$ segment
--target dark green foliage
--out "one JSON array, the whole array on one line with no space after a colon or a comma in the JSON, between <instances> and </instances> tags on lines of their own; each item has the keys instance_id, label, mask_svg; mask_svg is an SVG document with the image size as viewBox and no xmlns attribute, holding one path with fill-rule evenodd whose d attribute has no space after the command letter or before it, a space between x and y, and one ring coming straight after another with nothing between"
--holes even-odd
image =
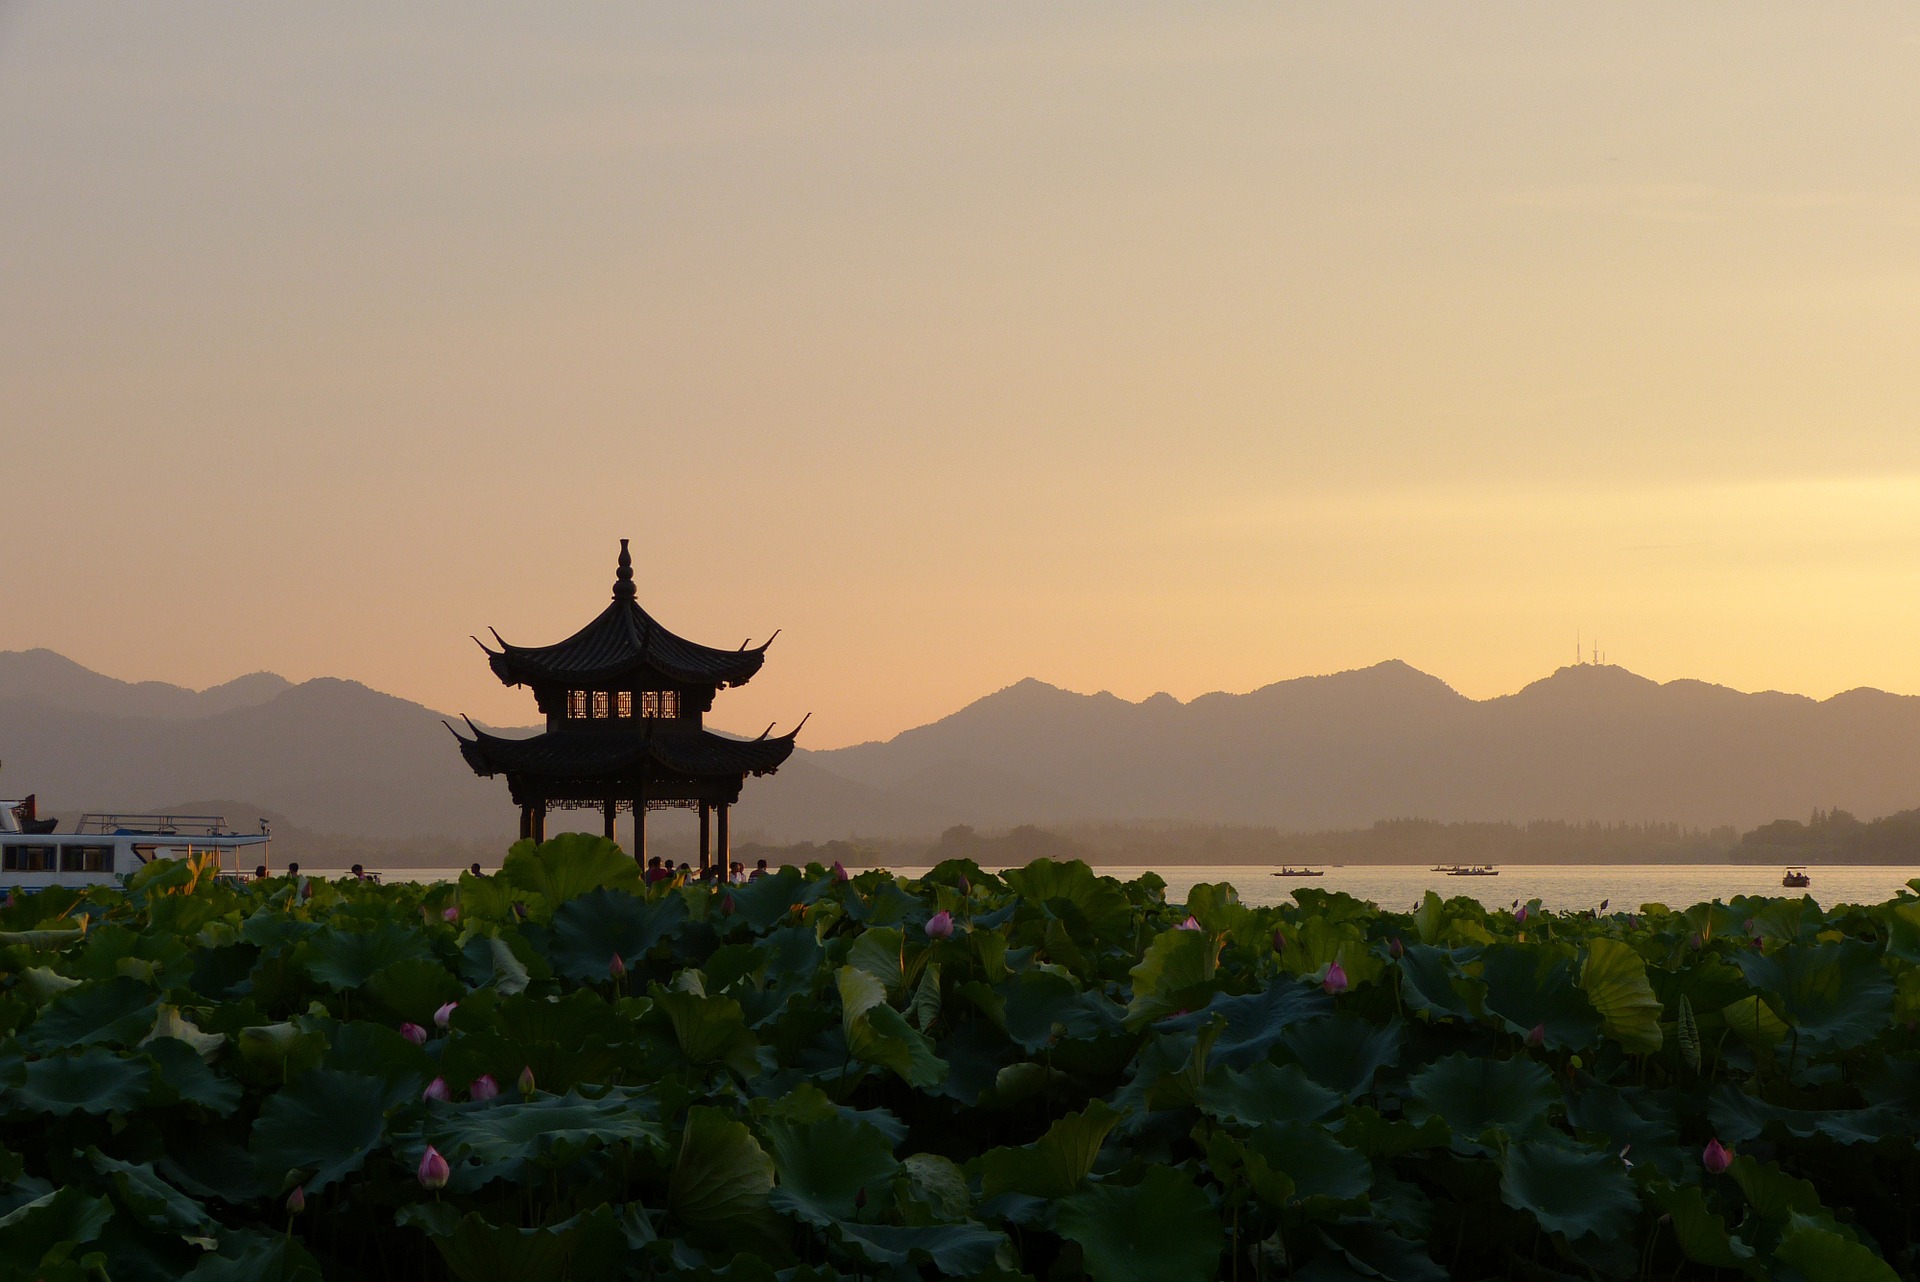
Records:
<instances>
[{"instance_id":1,"label":"dark green foliage","mask_svg":"<svg viewBox=\"0 0 1920 1282\"><path fill-rule=\"evenodd\" d=\"M1078 864L1041 862L998 876L956 859L914 884L874 871L840 883L823 869L786 870L728 893L640 884L630 860L592 837L516 846L502 874L437 886L265 882L239 887L162 869L127 889L21 895L0 912L0 1279L578 1279L1183 1279L1729 1276L1883 1280L1917 1271L1908 1209L1920 1193L1920 898L1826 912L1804 898L1596 915L1513 915L1434 895L1400 915L1308 886L1285 908L1250 909L1225 885L1168 905L1157 877L1123 885ZM448 1165L444 1188L423 1189L417 1173L430 1146ZM1710 1138L1734 1153L1723 1175L1702 1163ZM953 934L930 939L925 923L944 911ZM401 1035L402 1022L429 1029L425 1047Z\"/></svg>"}]
</instances>

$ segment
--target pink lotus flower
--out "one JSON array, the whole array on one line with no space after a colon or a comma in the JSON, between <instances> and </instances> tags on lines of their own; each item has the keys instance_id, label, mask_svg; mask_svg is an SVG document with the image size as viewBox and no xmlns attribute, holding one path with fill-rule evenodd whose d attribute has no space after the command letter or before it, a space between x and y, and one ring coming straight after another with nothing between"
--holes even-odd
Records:
<instances>
[{"instance_id":1,"label":"pink lotus flower","mask_svg":"<svg viewBox=\"0 0 1920 1282\"><path fill-rule=\"evenodd\" d=\"M942 910L929 918L924 927L925 934L931 939L940 940L950 939L954 931L954 924L950 911Z\"/></svg>"},{"instance_id":2,"label":"pink lotus flower","mask_svg":"<svg viewBox=\"0 0 1920 1282\"><path fill-rule=\"evenodd\" d=\"M536 1088L535 1076L530 1066L525 1066L518 1078L516 1085L519 1093L523 1096L531 1096Z\"/></svg>"},{"instance_id":3,"label":"pink lotus flower","mask_svg":"<svg viewBox=\"0 0 1920 1282\"><path fill-rule=\"evenodd\" d=\"M458 1002L448 1002L436 1010L434 1017L434 1022L437 1027L442 1030L448 1029L452 1015L457 1007Z\"/></svg>"},{"instance_id":4,"label":"pink lotus flower","mask_svg":"<svg viewBox=\"0 0 1920 1282\"><path fill-rule=\"evenodd\" d=\"M417 1046L424 1046L429 1036L425 1028L412 1022L403 1022L399 1028L400 1034L407 1040Z\"/></svg>"},{"instance_id":5,"label":"pink lotus flower","mask_svg":"<svg viewBox=\"0 0 1920 1282\"><path fill-rule=\"evenodd\" d=\"M1194 916L1190 915L1177 925L1175 929L1187 931L1200 931L1202 928Z\"/></svg>"},{"instance_id":6,"label":"pink lotus flower","mask_svg":"<svg viewBox=\"0 0 1920 1282\"><path fill-rule=\"evenodd\" d=\"M297 1185L289 1194L285 1203L287 1211L292 1215L297 1215L305 1209L306 1201L304 1190L304 1185Z\"/></svg>"},{"instance_id":7,"label":"pink lotus flower","mask_svg":"<svg viewBox=\"0 0 1920 1282\"><path fill-rule=\"evenodd\" d=\"M445 1187L450 1178L450 1168L445 1158L429 1145L422 1158L417 1169L418 1182L426 1189L435 1190Z\"/></svg>"},{"instance_id":8,"label":"pink lotus flower","mask_svg":"<svg viewBox=\"0 0 1920 1282\"><path fill-rule=\"evenodd\" d=\"M839 860L835 860L832 865L832 871L835 881L840 882L845 882L849 880L849 874L847 870Z\"/></svg>"},{"instance_id":9,"label":"pink lotus flower","mask_svg":"<svg viewBox=\"0 0 1920 1282\"><path fill-rule=\"evenodd\" d=\"M1545 1036L1544 1023L1534 1025L1527 1035L1527 1045L1538 1048L1544 1044Z\"/></svg>"},{"instance_id":10,"label":"pink lotus flower","mask_svg":"<svg viewBox=\"0 0 1920 1282\"><path fill-rule=\"evenodd\" d=\"M436 1077L428 1085L423 1092L423 1100L445 1102L451 1101L451 1090L443 1077Z\"/></svg>"},{"instance_id":11,"label":"pink lotus flower","mask_svg":"<svg viewBox=\"0 0 1920 1282\"><path fill-rule=\"evenodd\" d=\"M621 956L616 953L611 958L609 964L609 975L612 980L616 981L623 980L627 972L627 968Z\"/></svg>"},{"instance_id":12,"label":"pink lotus flower","mask_svg":"<svg viewBox=\"0 0 1920 1282\"><path fill-rule=\"evenodd\" d=\"M1515 910L1515 919L1516 923L1523 923L1527 921L1529 916L1529 909L1525 906L1521 906Z\"/></svg>"},{"instance_id":13,"label":"pink lotus flower","mask_svg":"<svg viewBox=\"0 0 1920 1282\"><path fill-rule=\"evenodd\" d=\"M1338 962L1334 962L1329 967L1323 980L1323 990L1330 995L1336 995L1347 990L1349 986L1348 976Z\"/></svg>"},{"instance_id":14,"label":"pink lotus flower","mask_svg":"<svg viewBox=\"0 0 1920 1282\"><path fill-rule=\"evenodd\" d=\"M455 922L459 920L460 914L459 909L457 905L449 905L443 910L442 915L443 920L449 922Z\"/></svg>"},{"instance_id":15,"label":"pink lotus flower","mask_svg":"<svg viewBox=\"0 0 1920 1282\"><path fill-rule=\"evenodd\" d=\"M500 1095L500 1088L496 1080L489 1074L483 1074L471 1083L469 1089L470 1098L476 1101L484 1101L494 1099Z\"/></svg>"},{"instance_id":16,"label":"pink lotus flower","mask_svg":"<svg viewBox=\"0 0 1920 1282\"><path fill-rule=\"evenodd\" d=\"M734 914L736 910L736 906L734 898L729 894L723 897L720 906L720 910L724 916L730 916Z\"/></svg>"},{"instance_id":17,"label":"pink lotus flower","mask_svg":"<svg viewBox=\"0 0 1920 1282\"><path fill-rule=\"evenodd\" d=\"M1720 1144L1717 1139L1710 1139L1703 1152L1702 1157L1703 1165L1708 1172L1715 1175L1723 1174L1731 1166L1732 1154Z\"/></svg>"},{"instance_id":18,"label":"pink lotus flower","mask_svg":"<svg viewBox=\"0 0 1920 1282\"><path fill-rule=\"evenodd\" d=\"M1276 929L1273 933L1272 940L1273 948L1275 952L1284 952L1287 946L1287 938L1281 929Z\"/></svg>"}]
</instances>

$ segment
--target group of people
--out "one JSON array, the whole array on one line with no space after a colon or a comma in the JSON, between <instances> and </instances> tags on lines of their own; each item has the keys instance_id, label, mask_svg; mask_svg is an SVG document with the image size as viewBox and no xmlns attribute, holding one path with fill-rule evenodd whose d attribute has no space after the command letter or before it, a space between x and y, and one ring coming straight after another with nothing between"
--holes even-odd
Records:
<instances>
[{"instance_id":1,"label":"group of people","mask_svg":"<svg viewBox=\"0 0 1920 1282\"><path fill-rule=\"evenodd\" d=\"M677 879L683 883L692 882L742 884L767 876L769 872L767 861L761 858L750 872L741 861L733 861L723 875L717 865L701 870L693 870L687 862L680 862L677 866L655 855L649 859L644 875L645 883L650 886L658 882Z\"/></svg>"}]
</instances>

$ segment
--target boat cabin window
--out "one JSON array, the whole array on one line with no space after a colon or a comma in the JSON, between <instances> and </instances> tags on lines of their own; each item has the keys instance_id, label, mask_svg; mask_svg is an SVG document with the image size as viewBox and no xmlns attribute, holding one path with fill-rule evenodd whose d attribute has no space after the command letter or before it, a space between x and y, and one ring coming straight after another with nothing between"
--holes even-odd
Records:
<instances>
[{"instance_id":1,"label":"boat cabin window","mask_svg":"<svg viewBox=\"0 0 1920 1282\"><path fill-rule=\"evenodd\" d=\"M111 872L113 868L113 847L103 845L63 845L60 849L60 871L65 872Z\"/></svg>"},{"instance_id":2,"label":"boat cabin window","mask_svg":"<svg viewBox=\"0 0 1920 1282\"><path fill-rule=\"evenodd\" d=\"M8 845L0 855L0 870L12 872L49 872L55 869L56 847L49 845Z\"/></svg>"}]
</instances>

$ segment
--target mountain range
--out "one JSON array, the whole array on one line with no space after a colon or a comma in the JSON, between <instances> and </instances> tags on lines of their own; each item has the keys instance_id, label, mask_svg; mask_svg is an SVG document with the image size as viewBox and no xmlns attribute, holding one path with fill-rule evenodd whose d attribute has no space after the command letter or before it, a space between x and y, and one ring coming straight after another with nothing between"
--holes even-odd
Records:
<instances>
[{"instance_id":1,"label":"mountain range","mask_svg":"<svg viewBox=\"0 0 1920 1282\"><path fill-rule=\"evenodd\" d=\"M749 781L736 822L740 837L777 841L930 836L955 823L987 827L1090 821L1172 820L1309 830L1360 827L1387 818L1642 821L1745 827L1835 806L1869 818L1920 804L1920 699L1861 688L1822 700L1782 693L1745 693L1699 681L1655 682L1610 665L1571 665L1508 696L1476 701L1399 661L1278 683L1247 693L1128 701L1109 694L1077 694L1030 678L889 740L796 755L774 778ZM37 792L50 810L148 810L218 796L309 833L368 841L507 841L516 824L503 784L471 776L435 711L351 681L325 678L296 683L261 672L200 692L161 683L116 681L46 650L0 652L0 794Z\"/></svg>"}]
</instances>

